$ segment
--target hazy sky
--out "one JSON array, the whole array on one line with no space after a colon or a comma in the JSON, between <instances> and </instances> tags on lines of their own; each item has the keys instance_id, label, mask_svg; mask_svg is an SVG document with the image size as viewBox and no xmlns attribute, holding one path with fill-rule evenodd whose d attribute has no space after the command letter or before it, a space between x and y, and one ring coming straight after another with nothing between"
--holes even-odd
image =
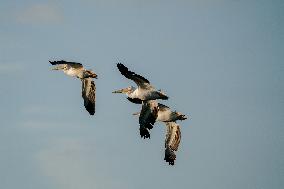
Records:
<instances>
[{"instance_id":1,"label":"hazy sky","mask_svg":"<svg viewBox=\"0 0 284 189\"><path fill-rule=\"evenodd\" d=\"M53 1L37 0L15 1L0 0L0 95L1 99L0 154L0 188L7 189L143 189L148 188L181 189L280 189L284 187L284 37L284 1L280 0L124 0L84 0L80 1L68 0ZM116 67L117 61L121 61L132 70L146 77L158 88L166 92L171 98L164 104L193 117L181 123L182 139L175 166L168 166L164 159L164 146L165 128L163 124L157 124L151 133L151 140L144 140L139 137L138 120L130 114L140 110L138 105L129 103L123 95L114 95L111 91L135 84L121 76ZM89 116L83 106L81 95L81 83L77 79L68 77L59 72L52 72L48 61L59 59L82 62L87 68L93 69L98 75L97 86L97 111L95 116Z\"/></svg>"}]
</instances>

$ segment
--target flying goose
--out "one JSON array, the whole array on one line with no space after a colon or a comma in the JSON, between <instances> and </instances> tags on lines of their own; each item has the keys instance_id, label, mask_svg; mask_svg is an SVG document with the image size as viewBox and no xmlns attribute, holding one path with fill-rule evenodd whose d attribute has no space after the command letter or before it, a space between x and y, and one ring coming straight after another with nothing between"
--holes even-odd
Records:
<instances>
[{"instance_id":1,"label":"flying goose","mask_svg":"<svg viewBox=\"0 0 284 189\"><path fill-rule=\"evenodd\" d=\"M157 90L152 86L148 80L141 76L131 71L125 66L121 63L117 63L117 67L121 74L127 78L135 82L137 86L137 88L136 88L132 86L122 89L114 91L112 92L115 93L123 93L127 95L128 99L134 103L141 103L141 101L149 100L153 100L160 99L166 100L169 98L162 92Z\"/></svg>"},{"instance_id":2,"label":"flying goose","mask_svg":"<svg viewBox=\"0 0 284 189\"><path fill-rule=\"evenodd\" d=\"M158 108L158 104L155 99L160 99L167 100L168 98L163 92L159 91L158 91L152 86L148 80L141 76L129 70L127 67L120 63L118 63L117 66L118 69L122 75L136 83L138 87L136 88L132 86L122 89L114 91L112 92L115 93L123 93L127 95L127 99L131 102L133 103L140 104L142 103L142 108L139 119L140 129L140 134L142 138L150 138L150 133L149 135L148 129L151 129L153 126L157 117Z\"/></svg>"},{"instance_id":3,"label":"flying goose","mask_svg":"<svg viewBox=\"0 0 284 189\"><path fill-rule=\"evenodd\" d=\"M172 111L169 107L160 103L158 103L158 109L157 116L155 121L163 122L165 124L167 132L166 131L165 146L165 156L164 160L170 164L168 165L174 165L174 162L176 159L175 151L177 151L180 143L181 138L181 134L180 127L176 122L178 120L182 120L180 121L187 119L185 115L181 113L176 111ZM142 132L146 133L145 135L150 137L149 129L151 129L152 128L144 127ZM142 110L141 111L141 112L135 113L132 115L140 115L138 119L140 119ZM144 113L144 115L149 115L149 113ZM140 126L140 133L141 131L141 124Z\"/></svg>"},{"instance_id":4,"label":"flying goose","mask_svg":"<svg viewBox=\"0 0 284 189\"><path fill-rule=\"evenodd\" d=\"M96 88L94 81L92 80L93 78L97 79L97 75L92 71L90 70L86 70L81 63L73 62L69 62L62 60L58 61L48 61L54 66L51 70L61 70L67 75L72 77L76 77L80 79L82 83L82 97L84 100L84 105L86 109L89 113L90 115L94 115L95 113Z\"/></svg>"}]
</instances>

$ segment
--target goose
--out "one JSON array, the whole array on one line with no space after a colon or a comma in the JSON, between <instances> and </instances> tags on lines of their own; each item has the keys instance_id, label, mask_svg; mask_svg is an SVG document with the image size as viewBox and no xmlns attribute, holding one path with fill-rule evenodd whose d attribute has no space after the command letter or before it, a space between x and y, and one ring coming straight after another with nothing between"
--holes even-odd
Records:
<instances>
[{"instance_id":1,"label":"goose","mask_svg":"<svg viewBox=\"0 0 284 189\"><path fill-rule=\"evenodd\" d=\"M121 63L117 63L117 67L121 74L127 78L135 82L137 86L137 88L136 88L132 86L118 90L112 92L115 93L121 93L126 94L128 100L133 103L138 104L142 104L142 108L139 119L140 129L140 134L141 138L150 138L150 133L149 135L148 129L154 128L153 127L153 126L157 117L158 108L158 104L155 99L158 99L167 100L168 98L166 94L160 91L156 90L154 86L152 86L148 80L142 76L137 74L136 73L131 71L125 66Z\"/></svg>"},{"instance_id":2,"label":"goose","mask_svg":"<svg viewBox=\"0 0 284 189\"><path fill-rule=\"evenodd\" d=\"M182 120L180 121L185 120L187 119L186 115L182 114L181 112L173 111L167 106L163 104L159 103L158 104L158 110L156 118L155 122L156 121L162 122L164 123L166 127L165 148L165 155L164 160L170 164L168 165L174 165L175 159L176 161L176 156L175 151L177 151L181 140L181 135L180 126L175 121ZM140 133L142 129L145 134L145 136L149 136L150 137L149 129L152 129L146 126L141 128L141 124L140 127ZM134 113L135 116L139 115L139 120L141 116L140 114L143 112L143 107L141 111L141 112ZM149 115L149 109L148 107L148 112L144 113L144 115ZM156 102L152 102L150 103L154 103Z\"/></svg>"},{"instance_id":3,"label":"goose","mask_svg":"<svg viewBox=\"0 0 284 189\"><path fill-rule=\"evenodd\" d=\"M125 66L121 63L117 63L117 67L121 74L127 78L135 82L137 86L137 88L136 88L132 86L118 90L112 92L115 93L122 93L127 95L128 99L134 103L141 103L141 101L152 100L160 99L164 100L168 100L168 96L160 90L156 90L154 86L151 85L149 81L145 78L131 71Z\"/></svg>"},{"instance_id":4,"label":"goose","mask_svg":"<svg viewBox=\"0 0 284 189\"><path fill-rule=\"evenodd\" d=\"M73 62L68 62L64 60L59 60L61 61L49 61L51 65L55 66L51 69L54 70L61 70L67 75L72 77L76 77L81 80L82 84L82 97L84 101L84 105L86 110L88 111L90 115L94 115L95 113L96 92L96 88L95 83L93 80L93 78L97 79L97 74L90 70L86 70L81 63Z\"/></svg>"}]
</instances>

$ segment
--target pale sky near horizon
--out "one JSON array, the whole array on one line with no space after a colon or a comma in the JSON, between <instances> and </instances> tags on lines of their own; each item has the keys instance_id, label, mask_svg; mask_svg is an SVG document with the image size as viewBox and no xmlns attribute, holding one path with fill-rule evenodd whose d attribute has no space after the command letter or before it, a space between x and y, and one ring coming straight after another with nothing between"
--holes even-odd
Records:
<instances>
[{"instance_id":1,"label":"pale sky near horizon","mask_svg":"<svg viewBox=\"0 0 284 189\"><path fill-rule=\"evenodd\" d=\"M79 1L71 0L38 0L14 1L0 0L0 99L1 103L0 146L0 189L7 189L134 189L156 188L171 189L282 189L284 185L284 52L284 1L278 0L162 0L85 0ZM163 160L165 127L159 122L152 131L150 140L140 139L138 131L138 120L130 114L139 111L140 107L127 101L125 96L112 94L113 90L135 84L121 76L116 67L118 61L122 62L132 70L150 80L153 85L167 93L171 99L161 102L193 118L181 123L182 139L175 166L170 166ZM89 116L83 106L80 81L66 76L60 72L52 71L48 60L62 59L80 62L97 73L97 111L95 116Z\"/></svg>"}]
</instances>

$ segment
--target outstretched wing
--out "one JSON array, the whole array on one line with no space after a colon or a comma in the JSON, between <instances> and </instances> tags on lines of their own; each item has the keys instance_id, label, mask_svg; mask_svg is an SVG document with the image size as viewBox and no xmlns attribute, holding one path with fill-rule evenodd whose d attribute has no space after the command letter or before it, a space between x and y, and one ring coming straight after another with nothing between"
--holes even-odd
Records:
<instances>
[{"instance_id":1,"label":"outstretched wing","mask_svg":"<svg viewBox=\"0 0 284 189\"><path fill-rule=\"evenodd\" d=\"M84 100L84 105L86 109L89 113L90 115L94 115L95 113L95 109L96 91L96 87L94 81L90 78L85 78L87 79L82 79L82 97Z\"/></svg>"},{"instance_id":2,"label":"outstretched wing","mask_svg":"<svg viewBox=\"0 0 284 189\"><path fill-rule=\"evenodd\" d=\"M174 162L176 158L174 151L177 151L180 143L181 137L181 133L180 128L178 124L174 122L168 122L164 124L166 124L167 130L165 142L165 161L169 163L170 165L174 165Z\"/></svg>"},{"instance_id":3,"label":"outstretched wing","mask_svg":"<svg viewBox=\"0 0 284 189\"><path fill-rule=\"evenodd\" d=\"M73 62L69 62L62 60L58 61L48 61L53 65L65 64L68 65L73 68L83 68L83 65L81 63Z\"/></svg>"},{"instance_id":4,"label":"outstretched wing","mask_svg":"<svg viewBox=\"0 0 284 189\"><path fill-rule=\"evenodd\" d=\"M147 101L143 101L142 106L142 107L139 118L140 132L141 137L148 138L150 138L150 134L148 134L145 132L146 134L146 135L141 131L143 131L152 129L155 122L157 118L158 114L158 104L156 100L151 100Z\"/></svg>"},{"instance_id":5,"label":"outstretched wing","mask_svg":"<svg viewBox=\"0 0 284 189\"><path fill-rule=\"evenodd\" d=\"M151 88L153 87L151 86L149 81L145 78L129 70L128 69L128 68L121 63L119 63L118 62L117 67L122 75L123 75L127 78L132 80L136 83L138 87L146 89Z\"/></svg>"}]
</instances>

